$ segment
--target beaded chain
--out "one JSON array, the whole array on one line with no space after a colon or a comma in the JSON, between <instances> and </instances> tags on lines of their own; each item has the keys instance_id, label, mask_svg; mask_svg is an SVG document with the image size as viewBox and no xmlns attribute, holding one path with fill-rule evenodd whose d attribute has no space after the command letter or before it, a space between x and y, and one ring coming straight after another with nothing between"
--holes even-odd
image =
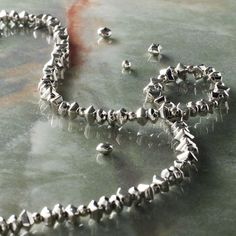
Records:
<instances>
[{"instance_id":1,"label":"beaded chain","mask_svg":"<svg viewBox=\"0 0 236 236\"><path fill-rule=\"evenodd\" d=\"M42 30L46 30L53 38L54 44L50 60L43 66L43 74L38 85L39 94L41 99L49 104L52 110L58 115L72 120L82 116L89 125L96 124L100 125L106 123L113 126L116 125L121 126L130 121L137 121L138 124L144 125L148 122L155 124L160 118L165 124L167 132L178 144L175 148L176 159L171 166L161 171L160 176L154 175L150 184L140 184L130 187L127 192L123 193L119 187L117 192L110 196L101 196L97 201L93 200L87 205L81 205L77 207L71 204L65 207L60 204L56 204L52 209L45 207L39 212L35 212L31 213L24 209L18 216L13 215L6 219L0 216L0 231L1 235L20 234L23 232L33 231L34 225L42 223L49 227L55 227L59 224L73 226L77 226L81 224L81 220L86 217L96 222L102 221L103 217L111 215L113 212L120 213L123 209L152 202L158 194L162 194L171 190L174 186L178 186L191 177L191 170L196 170L197 166L199 152L193 136L190 132L188 126L185 122L189 117L211 113L222 104L227 104L229 88L224 85L221 74L213 68L202 65L196 66L179 64L175 67L169 67L160 71L160 76L150 79L150 83L145 87L143 91L146 97L145 103L150 103L154 106L146 109L143 105L135 111L128 111L124 108L117 110L111 109L107 111L101 109L95 109L92 105L86 108L81 106L76 102L70 102L65 101L58 91L59 84L64 78L64 73L69 67L69 36L67 30L56 17L46 14L37 15L29 14L25 11L18 13L13 10L9 13L4 10L0 11L0 36L5 36L7 30L19 30L23 29ZM196 102L188 102L187 105L181 108L168 100L164 93L166 86L171 83L178 85L187 80L188 74L192 74L196 80L205 80L209 82L209 100L202 99Z\"/></svg>"}]
</instances>

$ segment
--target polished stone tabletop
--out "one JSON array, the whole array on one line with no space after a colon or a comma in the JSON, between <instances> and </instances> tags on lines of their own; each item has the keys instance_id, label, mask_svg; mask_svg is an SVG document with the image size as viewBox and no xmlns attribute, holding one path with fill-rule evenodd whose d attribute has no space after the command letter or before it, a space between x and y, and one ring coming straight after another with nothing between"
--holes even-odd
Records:
<instances>
[{"instance_id":1,"label":"polished stone tabletop","mask_svg":"<svg viewBox=\"0 0 236 236\"><path fill-rule=\"evenodd\" d=\"M44 228L44 235L141 235L169 236L236 235L236 210L236 158L235 92L236 58L236 2L232 0L151 0L147 1L123 0L75 0L32 1L0 0L1 9L25 10L31 13L49 13L58 17L68 28L72 47L71 67L61 88L61 92L68 101L78 101L83 107L93 103L95 107L137 109L143 102L142 88L147 84L149 77L157 74L160 69L181 62L185 64L204 64L213 66L222 73L226 84L231 87L228 116L222 110L211 116L195 119L189 122L200 150L200 170L190 185L184 186L184 192L177 190L160 198L152 205L139 209L134 209L100 225L82 229L50 231ZM126 126L120 131L107 129L107 127L89 127L81 121L68 122L50 114L39 101L37 87L43 64L49 59L52 46L51 39L41 33L33 34L31 32L0 39L0 154L0 215L7 217L14 213L19 214L24 207L30 211L39 211L45 205L51 208L59 202L65 205L72 203L77 206L81 204L88 204L90 200L114 193L119 186L125 189L138 183L149 183L153 175L158 173L161 169L170 165L174 158L168 139L161 129L150 125L146 127ZM196 94L191 91L168 91L169 96L177 103L208 96L198 90ZM114 151L109 159L97 156L96 144L109 140L114 146ZM99 42L96 33L97 27L108 26L113 30L113 39L110 44ZM152 42L160 43L163 47L163 57L159 60L152 60L145 51ZM126 58L132 62L134 70L131 74L121 74L121 63Z\"/></svg>"}]
</instances>

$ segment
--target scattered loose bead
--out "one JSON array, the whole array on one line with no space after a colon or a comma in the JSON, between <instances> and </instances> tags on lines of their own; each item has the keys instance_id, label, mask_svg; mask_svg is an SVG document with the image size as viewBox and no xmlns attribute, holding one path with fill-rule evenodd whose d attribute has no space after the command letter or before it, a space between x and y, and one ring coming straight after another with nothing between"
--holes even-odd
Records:
<instances>
[{"instance_id":1,"label":"scattered loose bead","mask_svg":"<svg viewBox=\"0 0 236 236\"><path fill-rule=\"evenodd\" d=\"M148 49L148 51L150 54L155 56L160 54L162 48L160 44L158 44L152 43Z\"/></svg>"},{"instance_id":2,"label":"scattered loose bead","mask_svg":"<svg viewBox=\"0 0 236 236\"><path fill-rule=\"evenodd\" d=\"M101 143L97 145L96 150L100 153L104 155L106 155L110 154L113 150L113 146L109 143Z\"/></svg>"},{"instance_id":3,"label":"scattered loose bead","mask_svg":"<svg viewBox=\"0 0 236 236\"><path fill-rule=\"evenodd\" d=\"M97 34L103 38L106 39L110 38L112 34L112 32L109 28L105 27L101 27L103 28L99 28L97 31Z\"/></svg>"},{"instance_id":4,"label":"scattered loose bead","mask_svg":"<svg viewBox=\"0 0 236 236\"><path fill-rule=\"evenodd\" d=\"M130 70L131 69L131 65L132 65L130 61L126 60L125 59L122 63L122 68L125 70Z\"/></svg>"}]
</instances>

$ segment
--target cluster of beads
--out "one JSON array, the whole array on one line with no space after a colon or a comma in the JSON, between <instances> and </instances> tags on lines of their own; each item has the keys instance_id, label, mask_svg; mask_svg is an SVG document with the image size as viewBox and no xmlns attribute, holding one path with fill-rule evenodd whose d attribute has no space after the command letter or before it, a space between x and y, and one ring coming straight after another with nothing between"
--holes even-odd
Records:
<instances>
[{"instance_id":1,"label":"cluster of beads","mask_svg":"<svg viewBox=\"0 0 236 236\"><path fill-rule=\"evenodd\" d=\"M197 115L204 116L209 113L213 113L214 108L218 108L222 104L228 106L227 100L228 100L230 87L229 89L223 82L221 73L216 71L213 67L209 67L202 64L198 66L186 65L180 63L175 67L170 67L161 70L159 76L150 78L150 83L142 90L146 96L145 101L154 104L158 110L161 118L170 120L174 121L183 119L187 121L189 117L193 117ZM177 85L184 83L187 79L189 75L193 75L196 81L203 80L209 82L209 93L207 94L209 98L208 100L204 99L195 102L191 101L181 108L179 106L180 104L176 105L168 100L164 93L165 88L169 83L173 83Z\"/></svg>"}]
</instances>

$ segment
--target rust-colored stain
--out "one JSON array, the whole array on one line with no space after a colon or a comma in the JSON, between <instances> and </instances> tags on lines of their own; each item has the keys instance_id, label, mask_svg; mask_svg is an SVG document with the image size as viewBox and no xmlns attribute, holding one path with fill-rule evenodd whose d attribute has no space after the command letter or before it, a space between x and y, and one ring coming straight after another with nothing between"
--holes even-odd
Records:
<instances>
[{"instance_id":1,"label":"rust-colored stain","mask_svg":"<svg viewBox=\"0 0 236 236\"><path fill-rule=\"evenodd\" d=\"M4 107L8 107L13 106L25 100L26 102L27 98L34 96L33 95L37 90L37 82L40 80L34 75L32 75L32 78L30 78L29 82L22 88L13 93L0 97L0 104L1 108ZM21 78L18 77L27 76L28 78L30 73L31 74L33 70L34 71L40 71L41 67L43 67L39 64L33 63L27 63L27 64L16 66L18 67L10 68L1 71L0 76L2 79L4 74L4 78L13 78L11 82L14 87L14 81ZM30 72L29 70L30 67Z\"/></svg>"},{"instance_id":2,"label":"rust-colored stain","mask_svg":"<svg viewBox=\"0 0 236 236\"><path fill-rule=\"evenodd\" d=\"M73 4L72 4L67 11L68 25L67 27L70 38L70 65L76 67L80 66L84 62L82 57L85 52L86 54L89 50L84 44L81 37L81 33L85 25L83 25L82 13L84 9L88 7L90 3L90 0L75 0ZM13 93L0 97L0 107L8 107L13 106L20 102L25 101L34 94L37 90L37 82L29 82L24 87L20 89ZM26 64L17 66L17 67L5 69L0 74L0 78L12 78L12 81L9 82L13 84L16 78L26 75L28 78L31 71L40 71L42 66L36 63L28 63ZM32 74L32 81L36 81L40 80L36 76Z\"/></svg>"},{"instance_id":3,"label":"rust-colored stain","mask_svg":"<svg viewBox=\"0 0 236 236\"><path fill-rule=\"evenodd\" d=\"M70 47L70 65L73 66L80 66L84 61L82 57L84 52L85 53L89 51L89 50L84 44L82 39L80 35L83 30L84 25L83 25L81 13L82 13L84 9L88 7L90 3L90 0L76 0L69 8L67 11L68 24L67 28L68 28Z\"/></svg>"},{"instance_id":4,"label":"rust-colored stain","mask_svg":"<svg viewBox=\"0 0 236 236\"><path fill-rule=\"evenodd\" d=\"M29 73L37 71L41 71L42 67L42 65L35 63L29 63L25 64L19 65L13 68L2 69L0 75L0 80L3 74L5 78L21 76L23 76L27 73ZM39 77L38 79L40 79Z\"/></svg>"},{"instance_id":5,"label":"rust-colored stain","mask_svg":"<svg viewBox=\"0 0 236 236\"><path fill-rule=\"evenodd\" d=\"M12 94L7 95L3 97L0 97L0 104L1 108L5 107L9 107L17 104L18 103L22 102L23 100L27 100L27 97L31 97L35 91L35 85L29 84L22 89L17 92L16 92Z\"/></svg>"}]
</instances>

